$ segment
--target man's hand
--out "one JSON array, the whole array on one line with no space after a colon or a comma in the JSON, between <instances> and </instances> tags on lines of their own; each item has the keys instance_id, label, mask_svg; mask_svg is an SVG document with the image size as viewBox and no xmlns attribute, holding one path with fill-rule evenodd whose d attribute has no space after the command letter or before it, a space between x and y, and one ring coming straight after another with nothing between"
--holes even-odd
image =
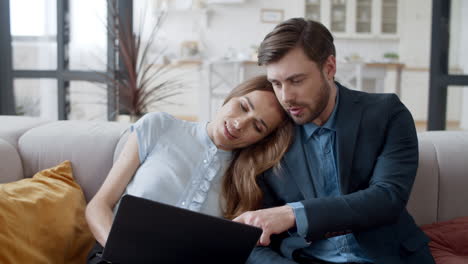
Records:
<instances>
[{"instance_id":1,"label":"man's hand","mask_svg":"<svg viewBox=\"0 0 468 264\"><path fill-rule=\"evenodd\" d=\"M277 207L272 208L246 212L234 219L233 221L250 225L255 226L261 228L263 232L260 238L259 244L263 246L268 246L270 243L270 236L273 234L279 234L295 226L295 216L292 208L288 205L283 206Z\"/></svg>"}]
</instances>

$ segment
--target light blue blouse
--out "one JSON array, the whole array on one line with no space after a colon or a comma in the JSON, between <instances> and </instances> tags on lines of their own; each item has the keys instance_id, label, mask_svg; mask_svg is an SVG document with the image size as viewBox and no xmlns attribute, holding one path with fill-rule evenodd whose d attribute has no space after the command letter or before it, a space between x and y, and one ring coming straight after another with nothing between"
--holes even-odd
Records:
<instances>
[{"instance_id":1,"label":"light blue blouse","mask_svg":"<svg viewBox=\"0 0 468 264\"><path fill-rule=\"evenodd\" d=\"M216 216L221 216L219 199L221 184L221 179L231 160L231 152L222 150L217 148L207 134L206 123L198 123L179 120L166 113L150 113L145 115L131 127L131 132L135 131L138 139L138 153L141 164L123 194L129 194L140 197Z\"/></svg>"}]
</instances>

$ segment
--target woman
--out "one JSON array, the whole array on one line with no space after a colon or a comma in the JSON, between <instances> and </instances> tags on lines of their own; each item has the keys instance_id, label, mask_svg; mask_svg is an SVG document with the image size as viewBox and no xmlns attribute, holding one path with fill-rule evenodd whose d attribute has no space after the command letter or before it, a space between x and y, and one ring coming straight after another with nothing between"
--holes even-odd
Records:
<instances>
[{"instance_id":1,"label":"woman","mask_svg":"<svg viewBox=\"0 0 468 264\"><path fill-rule=\"evenodd\" d=\"M146 115L131 127L131 134L118 159L112 168L103 184L86 208L86 217L88 224L98 243L90 256L102 249L101 245L105 245L120 198L125 194L129 194L217 216L226 215L235 215L245 210L255 209L260 199L259 189L255 182L255 177L264 171L278 164L292 140L292 123L278 102L271 86L264 75L248 80L232 90L212 122L207 124L182 121L164 113L151 113ZM230 200L220 204L221 181L225 172L223 197ZM241 196L243 202L239 203Z\"/></svg>"}]
</instances>

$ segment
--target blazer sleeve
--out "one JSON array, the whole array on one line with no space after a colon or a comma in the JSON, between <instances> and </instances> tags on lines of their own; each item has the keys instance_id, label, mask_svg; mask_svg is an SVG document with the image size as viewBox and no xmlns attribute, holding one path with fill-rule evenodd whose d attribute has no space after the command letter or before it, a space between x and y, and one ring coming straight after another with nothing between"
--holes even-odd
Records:
<instances>
[{"instance_id":1,"label":"blazer sleeve","mask_svg":"<svg viewBox=\"0 0 468 264\"><path fill-rule=\"evenodd\" d=\"M369 183L368 188L352 193L338 197L316 198L302 201L306 210L308 222L307 240L312 241L326 237L331 233L353 232L393 223L405 208L416 174L418 163L418 147L417 136L412 116L406 107L394 95L386 106L389 111L382 150L376 158L373 171Z\"/></svg>"}]
</instances>

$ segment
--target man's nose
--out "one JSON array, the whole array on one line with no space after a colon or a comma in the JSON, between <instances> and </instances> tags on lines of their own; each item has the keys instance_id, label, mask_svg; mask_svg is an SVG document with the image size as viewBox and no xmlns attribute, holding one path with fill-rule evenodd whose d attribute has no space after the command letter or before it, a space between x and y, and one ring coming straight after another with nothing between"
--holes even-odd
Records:
<instances>
[{"instance_id":1,"label":"man's nose","mask_svg":"<svg viewBox=\"0 0 468 264\"><path fill-rule=\"evenodd\" d=\"M281 94L282 98L281 98L284 103L290 103L294 101L295 101L295 94L290 88L285 85L284 85L281 91Z\"/></svg>"}]
</instances>

